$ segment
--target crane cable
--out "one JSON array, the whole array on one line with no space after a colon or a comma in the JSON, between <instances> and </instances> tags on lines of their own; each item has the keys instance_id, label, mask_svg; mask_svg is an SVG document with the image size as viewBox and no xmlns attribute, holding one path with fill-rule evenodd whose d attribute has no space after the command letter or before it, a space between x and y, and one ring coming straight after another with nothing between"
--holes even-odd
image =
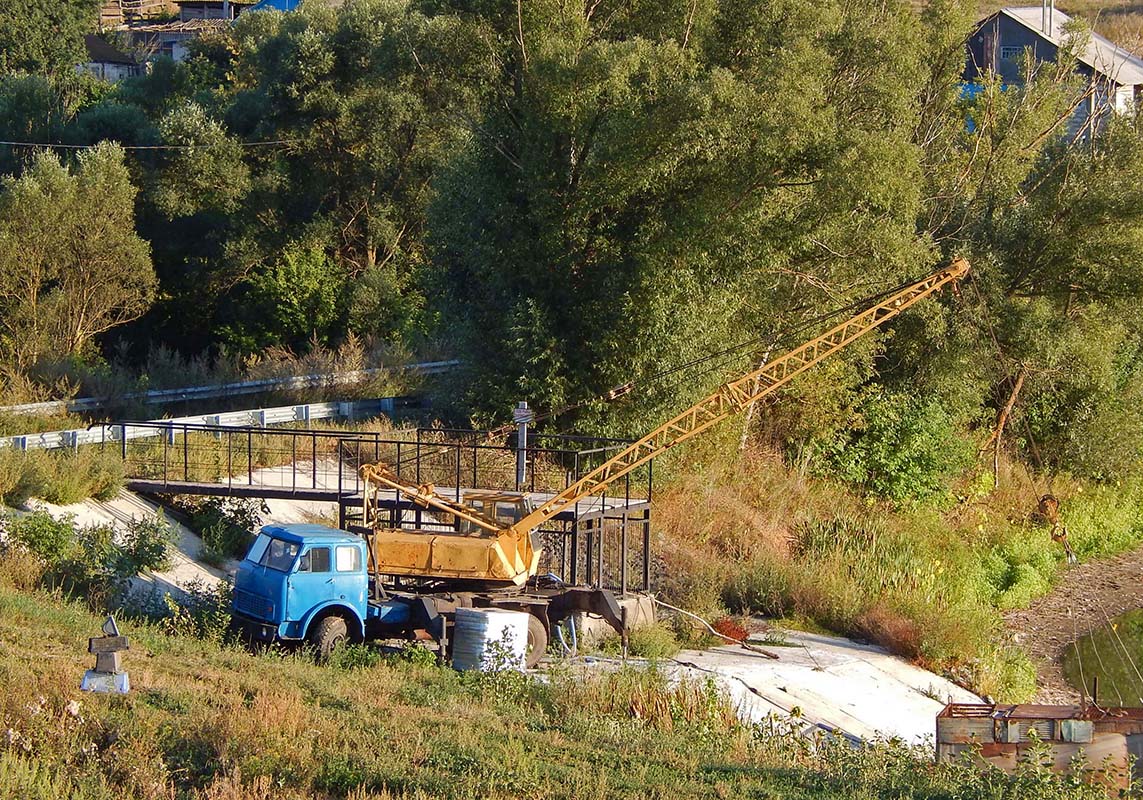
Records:
<instances>
[{"instance_id":1,"label":"crane cable","mask_svg":"<svg viewBox=\"0 0 1143 800\"><path fill-rule=\"evenodd\" d=\"M895 286L852 302L774 333L753 337L722 349L644 377L612 388L596 396L537 414L533 417L532 424L555 418L599 402L612 402L638 389L645 389L668 377L714 361L713 365L702 371L681 378L661 388L670 389L726 367L745 353L746 349L763 343L785 341L811 327L841 315L875 303L918 282L924 278L918 278L904 281ZM414 454L389 466L396 468L419 459L430 458L453 449L450 443L427 453ZM485 433L481 441L490 442L502 435L512 432L516 427L514 423L506 423Z\"/></svg>"}]
</instances>

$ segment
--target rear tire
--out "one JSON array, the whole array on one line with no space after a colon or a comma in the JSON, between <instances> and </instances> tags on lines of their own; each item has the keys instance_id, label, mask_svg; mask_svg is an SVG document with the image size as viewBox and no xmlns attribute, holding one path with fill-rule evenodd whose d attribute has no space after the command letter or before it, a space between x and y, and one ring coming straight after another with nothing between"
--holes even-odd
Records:
<instances>
[{"instance_id":1,"label":"rear tire","mask_svg":"<svg viewBox=\"0 0 1143 800\"><path fill-rule=\"evenodd\" d=\"M527 642L525 665L529 669L535 668L546 652L549 640L547 629L542 621L535 614L529 614Z\"/></svg>"},{"instance_id":2,"label":"rear tire","mask_svg":"<svg viewBox=\"0 0 1143 800\"><path fill-rule=\"evenodd\" d=\"M348 630L345 620L337 616L329 616L320 620L310 633L309 640L315 651L316 657L319 663L326 663L335 649L348 640Z\"/></svg>"}]
</instances>

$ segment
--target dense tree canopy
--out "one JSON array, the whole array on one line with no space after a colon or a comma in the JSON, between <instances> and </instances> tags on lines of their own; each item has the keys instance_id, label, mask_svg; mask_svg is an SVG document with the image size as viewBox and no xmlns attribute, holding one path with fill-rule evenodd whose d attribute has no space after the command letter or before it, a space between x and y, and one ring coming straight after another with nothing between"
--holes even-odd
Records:
<instances>
[{"instance_id":1,"label":"dense tree canopy","mask_svg":"<svg viewBox=\"0 0 1143 800\"><path fill-rule=\"evenodd\" d=\"M130 270L146 272L136 233L151 247L159 289L145 317L98 339L104 348L160 342L184 351L247 354L366 337L400 350L445 350L464 360L450 412L496 422L518 398L543 408L578 406L577 427L631 433L736 370L821 328L825 314L929 271L955 254L970 257L974 273L956 297L916 308L887 332L791 388L754 432L811 468L829 470L891 497L922 496L984 439L1016 386L1021 386L1010 426L1029 461L1109 479L1135 466L1143 453L1139 429L1143 223L1143 142L1131 119L1108 119L1076 140L1067 124L1085 89L1073 67L1085 33L1077 29L1055 64L1026 64L1023 84L963 86L964 44L976 7L958 0L931 0L919 14L909 3L829 0L680 0L570 4L553 0L350 0L338 9L310 3L294 14L252 13L200 43L186 62L157 61L147 75L103 88L53 74L71 55L11 55L7 66L41 73L0 77L0 132L39 141L160 146L130 152L116 179L118 203L127 202L126 174L138 191L133 219L120 208L113 246L133 252ZM6 231L18 228L22 181L64 181L61 161L0 148L0 168L15 176L3 189ZM43 242L66 242L71 219L55 215L36 220ZM104 148L78 159L74 176L115 158ZM628 381L638 388L619 405L592 400ZM152 298L147 288L112 323L136 316ZM96 326L75 347L84 349L109 326Z\"/></svg>"},{"instance_id":2,"label":"dense tree canopy","mask_svg":"<svg viewBox=\"0 0 1143 800\"><path fill-rule=\"evenodd\" d=\"M84 59L84 35L94 31L99 8L99 0L0 0L0 75L19 71L30 72L55 73L70 71Z\"/></svg>"},{"instance_id":3,"label":"dense tree canopy","mask_svg":"<svg viewBox=\"0 0 1143 800\"><path fill-rule=\"evenodd\" d=\"M42 359L85 355L94 337L145 313L156 291L148 245L136 235L133 224L135 191L123 162L123 151L113 144L103 144L79 155L72 173L51 152L42 152L20 178L8 178L0 190L0 351L6 362L18 368L32 367Z\"/></svg>"}]
</instances>

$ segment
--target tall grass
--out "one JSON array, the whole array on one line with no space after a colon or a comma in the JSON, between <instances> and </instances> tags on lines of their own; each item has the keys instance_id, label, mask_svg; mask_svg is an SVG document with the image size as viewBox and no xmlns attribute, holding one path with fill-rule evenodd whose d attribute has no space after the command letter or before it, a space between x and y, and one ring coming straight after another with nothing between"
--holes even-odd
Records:
<instances>
[{"instance_id":1,"label":"tall grass","mask_svg":"<svg viewBox=\"0 0 1143 800\"><path fill-rule=\"evenodd\" d=\"M661 589L676 602L717 615L719 609L784 618L875 641L897 653L952 676L983 693L1007 700L1028 700L1035 690L1034 671L1024 653L999 644L1000 612L1021 607L1050 590L1060 571L1064 553L1032 515L1042 491L1027 472L1005 463L999 489L993 490L990 475L969 476L935 505L900 508L859 497L831 483L806 479L766 455L754 453L739 459L711 458L694 466L658 498L656 514L668 544L659 547L666 561ZM1061 516L1080 559L1103 557L1143 543L1143 481L1116 487L1086 485L1061 476L1053 488L1064 500Z\"/></svg>"},{"instance_id":2,"label":"tall grass","mask_svg":"<svg viewBox=\"0 0 1143 800\"><path fill-rule=\"evenodd\" d=\"M102 500L109 500L122 488L124 477L124 466L118 454L93 447L84 447L77 450L37 450L21 451L10 448L0 449L0 504L12 507L20 506L32 497L61 505L70 505L92 497Z\"/></svg>"},{"instance_id":3,"label":"tall grass","mask_svg":"<svg viewBox=\"0 0 1143 800\"><path fill-rule=\"evenodd\" d=\"M0 694L0 796L4 798L300 798L304 797L561 798L637 798L762 797L851 799L877 797L1039 798L1077 800L1100 797L1098 789L1036 771L1038 795L1024 784L963 765L933 766L926 753L883 742L861 750L797 737L778 724L746 725L710 683L672 682L661 673L630 670L598 673L555 672L545 680L462 674L415 659L371 657L323 669L301 654L251 653L193 637L164 634L158 626L127 622L122 627L133 643L123 659L134 689L124 698L81 694L77 684L89 661L85 638L98 631L102 618L50 594L15 591L0 558L0 671L6 691Z\"/></svg>"}]
</instances>

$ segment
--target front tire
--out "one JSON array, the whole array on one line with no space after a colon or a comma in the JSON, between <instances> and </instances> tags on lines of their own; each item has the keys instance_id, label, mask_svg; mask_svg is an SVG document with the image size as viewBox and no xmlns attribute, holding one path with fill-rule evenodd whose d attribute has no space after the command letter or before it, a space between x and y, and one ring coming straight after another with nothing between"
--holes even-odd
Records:
<instances>
[{"instance_id":1,"label":"front tire","mask_svg":"<svg viewBox=\"0 0 1143 800\"><path fill-rule=\"evenodd\" d=\"M543 622L535 614L529 614L525 666L529 669L535 668L547 650L549 638L547 630Z\"/></svg>"},{"instance_id":2,"label":"front tire","mask_svg":"<svg viewBox=\"0 0 1143 800\"><path fill-rule=\"evenodd\" d=\"M337 616L329 616L320 620L310 633L309 640L315 651L315 655L319 663L326 663L335 649L347 641L348 637L348 630L345 620Z\"/></svg>"}]
</instances>

